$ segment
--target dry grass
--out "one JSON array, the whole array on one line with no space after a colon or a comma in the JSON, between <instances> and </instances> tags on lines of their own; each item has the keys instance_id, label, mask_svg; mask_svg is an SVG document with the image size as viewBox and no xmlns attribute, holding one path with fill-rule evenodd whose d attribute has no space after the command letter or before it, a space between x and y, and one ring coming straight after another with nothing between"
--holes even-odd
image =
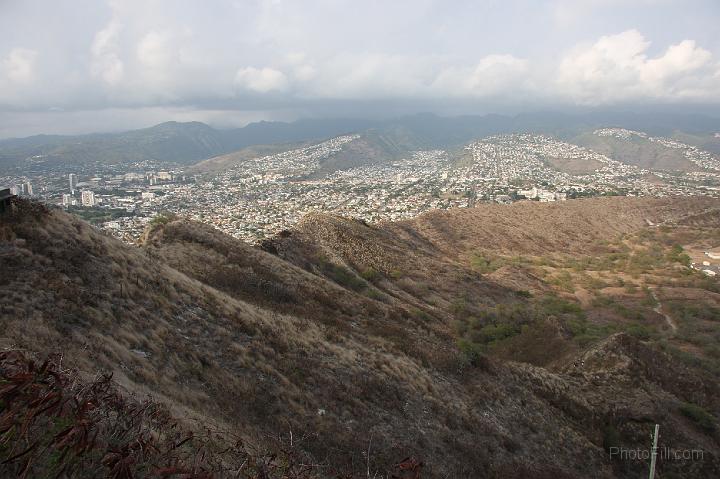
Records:
<instances>
[{"instance_id":1,"label":"dry grass","mask_svg":"<svg viewBox=\"0 0 720 479\"><path fill-rule=\"evenodd\" d=\"M300 453L298 446L304 438L279 438L272 450L259 454L236 434L221 431L208 424L193 424L193 429L174 418L164 406L149 399L141 400L120 391L109 375L99 375L86 383L74 371L63 368L60 358L51 358L38 362L19 351L0 352L0 397L3 407L0 416L0 459L3 465L1 477L107 477L120 479L138 477L194 478L231 477L250 479L310 479L318 477L345 477L326 465L314 463Z\"/></svg>"},{"instance_id":2,"label":"dry grass","mask_svg":"<svg viewBox=\"0 0 720 479\"><path fill-rule=\"evenodd\" d=\"M610 243L619 233L632 234L644 228L644 218L679 217L682 209L705 210L705 200L679 202L638 200L619 203L598 218L557 227L555 235L539 234L541 223L572 213L595 209L591 204L481 209L430 215L413 222L372 227L342 218L310 217L296 229L266 245L275 255L239 242L205 226L179 220L156 226L141 248L127 247L60 211L44 211L0 223L3 268L7 273L0 281L0 334L4 343L36 351L63 351L67 362L85 372L112 371L120 386L166 403L173 415L207 421L227 430L242 431L244 441L262 446L268 435L313 436L301 449L310 459L365 478L367 469L386 475L401 457L415 456L424 460L423 477L502 477L503 471L519 465L540 475L613 477L614 471L602 449L602 424L582 422L582 416L605 418L619 392L633 398L629 405L636 416L659 418L662 404L668 408L681 397L715 414L718 405L696 385L686 391L667 381L659 385L650 377L628 384L607 376L604 395L597 397L580 372L568 373L561 369L584 351L573 337L573 327L592 335L593 317L578 325L569 318L528 322L528 329L487 350L490 355L552 366L556 372L492 358L470 361L458 347L453 321L469 321L498 304L530 304L553 292L575 301L550 281L561 269L588 288L617 282L603 270L585 274L566 264L568 251L593 256L609 247L595 242L600 236ZM469 258L480 253L509 260L492 273L476 271ZM666 278L664 271L641 271L633 299L642 302L643 278ZM680 427L676 436L691 445L706 439L702 432ZM519 234L511 223L536 215L538 224ZM344 278L356 278L364 288L343 287ZM657 410L646 394L646 389L659 394ZM500 242L489 227L497 222L502 235ZM719 450L714 440L703 445L714 454ZM628 434L628 445L643 442ZM673 276L670 280L688 283L687 277ZM620 221L607 226L614 213ZM549 256L560 247L564 254Z\"/></svg>"}]
</instances>

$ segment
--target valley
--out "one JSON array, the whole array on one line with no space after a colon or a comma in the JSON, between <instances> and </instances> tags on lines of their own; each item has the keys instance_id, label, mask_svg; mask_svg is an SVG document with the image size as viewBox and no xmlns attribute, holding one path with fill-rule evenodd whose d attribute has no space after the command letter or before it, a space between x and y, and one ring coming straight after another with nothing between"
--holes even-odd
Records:
<instances>
[{"instance_id":1,"label":"valley","mask_svg":"<svg viewBox=\"0 0 720 479\"><path fill-rule=\"evenodd\" d=\"M136 242L149 223L160 214L170 213L207 223L249 243L260 241L296 224L305 215L314 212L337 214L372 222L404 220L430 210L472 206L481 203L509 203L524 199L551 201L590 196L619 196L720 195L720 164L713 154L672 139L619 128L596 129L574 138L577 145L553 136L531 133L494 135L440 148L444 142L423 142L403 128L393 126L378 130L373 129L300 144L259 145L204 160L188 167L171 164L162 172L151 163L107 170L84 171L76 188L69 188L68 174L78 180L78 174L45 173L37 176L6 176L4 181L23 193L23 185L31 184L33 196L69 209L128 243ZM628 158L656 158L652 155L679 159L677 163L637 162ZM82 190L93 193L84 200L80 197ZM597 150L578 145L587 143Z\"/></svg>"},{"instance_id":2,"label":"valley","mask_svg":"<svg viewBox=\"0 0 720 479\"><path fill-rule=\"evenodd\" d=\"M384 2L255 0L176 1L92 0L68 9L65 1L0 1L0 479L720 479L720 54L718 1L407 1Z\"/></svg>"}]
</instances>

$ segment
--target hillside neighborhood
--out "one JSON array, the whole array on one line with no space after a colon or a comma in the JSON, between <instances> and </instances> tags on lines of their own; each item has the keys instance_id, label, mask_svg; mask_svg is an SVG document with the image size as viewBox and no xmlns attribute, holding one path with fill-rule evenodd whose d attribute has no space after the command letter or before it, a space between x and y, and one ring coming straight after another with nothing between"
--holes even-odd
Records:
<instances>
[{"instance_id":1,"label":"hillside neighborhood","mask_svg":"<svg viewBox=\"0 0 720 479\"><path fill-rule=\"evenodd\" d=\"M698 166L696 171L676 172L649 169L623 163L589 149L545 135L517 134L492 136L470 143L459 152L439 149L414 151L400 157L358 166L326 170L325 165L362 137L357 134L340 136L311 145L247 159L226 169L211 173L183 168L117 171L4 179L13 184L12 193L41 198L84 215L115 236L129 242L137 240L148 223L159 213L168 212L208 223L240 239L255 242L291 226L310 212L327 212L374 222L410 218L429 210L472 206L480 202L510 203L519 200L560 201L579 196L616 195L643 196L692 195L720 196L720 162L711 154L673 140L652 137L640 132L609 128L593 131L599 137L610 136L625 140L639 137L682 152Z\"/></svg>"}]
</instances>

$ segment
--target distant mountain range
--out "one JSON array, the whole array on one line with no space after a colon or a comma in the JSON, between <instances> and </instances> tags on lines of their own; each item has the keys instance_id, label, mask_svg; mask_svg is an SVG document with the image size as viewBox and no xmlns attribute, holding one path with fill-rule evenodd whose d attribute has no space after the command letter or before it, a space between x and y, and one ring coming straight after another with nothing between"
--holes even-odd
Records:
<instances>
[{"instance_id":1,"label":"distant mountain range","mask_svg":"<svg viewBox=\"0 0 720 479\"><path fill-rule=\"evenodd\" d=\"M397 154L414 149L453 148L472 140L495 134L518 132L543 133L569 139L596 128L610 126L626 128L664 136L680 135L686 141L720 153L720 139L713 136L720 130L720 119L701 115L610 113L575 115L555 113L533 113L511 117L498 115L442 117L431 114L421 114L385 120L341 119L307 119L290 123L276 122L258 122L239 129L219 130L198 122L183 123L169 122L143 129L125 132L66 136L43 135L0 141L0 168L41 165L46 168L64 168L93 164L119 165L150 161L189 165L205 159L230 153L249 147L315 141L347 133L368 133L371 145L355 154L364 154L369 150L379 150L369 154Z\"/></svg>"},{"instance_id":2,"label":"distant mountain range","mask_svg":"<svg viewBox=\"0 0 720 479\"><path fill-rule=\"evenodd\" d=\"M333 136L367 127L369 123L364 121L346 120L308 120L291 123L267 122L254 123L240 129L220 130L199 122L180 123L176 122L167 122L148 128L119 133L94 134L75 136L54 136L42 135L25 138L0 141L0 166L21 166L25 164L42 163L48 167L81 165L93 163L110 164L127 164L150 160L180 164L191 164L203 159L235 151L248 146L254 145L296 142Z\"/></svg>"}]
</instances>

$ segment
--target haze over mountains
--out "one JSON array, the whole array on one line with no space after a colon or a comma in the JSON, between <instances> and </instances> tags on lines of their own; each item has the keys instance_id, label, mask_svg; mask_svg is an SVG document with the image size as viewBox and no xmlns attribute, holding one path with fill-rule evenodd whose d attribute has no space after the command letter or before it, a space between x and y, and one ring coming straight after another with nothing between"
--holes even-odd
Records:
<instances>
[{"instance_id":1,"label":"haze over mountains","mask_svg":"<svg viewBox=\"0 0 720 479\"><path fill-rule=\"evenodd\" d=\"M123 468L137 475L207 473L222 477L240 474L253 479L342 477L645 478L648 463L644 456L621 456L619 451L644 450L653 425L662 424L661 447L674 452L660 461L658 471L665 476L713 478L720 474L720 349L720 264L718 120L708 116L547 115L443 117L427 114L382 121L310 120L294 123L261 123L235 130L217 130L201 123L168 123L124 133L0 141L9 178L24 180L21 196L4 199L0 220L0 378L11 385L0 390L6 409L0 419L12 429L29 431L0 454L8 478L25 471L78 475L89 467L102 477ZM83 193L67 191L81 175ZM29 191L30 178L41 193Z\"/></svg>"},{"instance_id":2,"label":"haze over mountains","mask_svg":"<svg viewBox=\"0 0 720 479\"><path fill-rule=\"evenodd\" d=\"M660 136L683 134L685 140L711 151L720 151L720 139L714 136L720 129L720 119L703 115L611 113L595 113L580 115L553 113L520 114L514 117L497 115L448 117L425 114L382 120L340 119L302 120L293 123L267 122L254 123L239 129L219 130L197 122L186 123L168 122L149 128L121 133L94 134L77 136L54 136L42 135L18 139L0 140L0 167L31 167L38 162L49 168L69 168L76 165L97 163L121 165L147 160L154 160L181 165L186 165L251 146L317 141L347 133L374 132L373 142L383 138L392 145L386 151L391 157L414 150L458 147L472 140L495 134L528 132L549 134L563 138L572 138L600 127L619 127Z\"/></svg>"},{"instance_id":3,"label":"haze over mountains","mask_svg":"<svg viewBox=\"0 0 720 479\"><path fill-rule=\"evenodd\" d=\"M0 1L0 478L115 479L715 479L720 477L720 35L720 3L716 0L398 0L388 1L314 0L130 0Z\"/></svg>"}]
</instances>

